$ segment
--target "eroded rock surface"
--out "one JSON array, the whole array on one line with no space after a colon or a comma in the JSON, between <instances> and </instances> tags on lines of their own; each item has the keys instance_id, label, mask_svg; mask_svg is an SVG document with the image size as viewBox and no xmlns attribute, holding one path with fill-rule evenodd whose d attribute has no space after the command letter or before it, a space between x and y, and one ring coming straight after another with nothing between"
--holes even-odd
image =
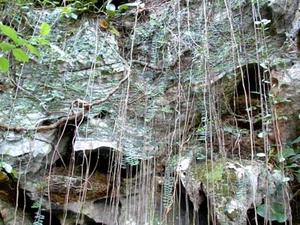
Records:
<instances>
[{"instance_id":1,"label":"eroded rock surface","mask_svg":"<svg viewBox=\"0 0 300 225\"><path fill-rule=\"evenodd\" d=\"M5 197L19 189L25 202L21 203L27 213L37 212L35 219L25 215L25 224L49 219L49 212L57 224L85 224L94 223L111 225L154 224L198 224L205 225L212 221L216 224L246 225L249 210L258 209L266 203L285 202L287 207L280 215L280 220L291 221L290 192L288 181L293 181L293 176L276 168L276 153L300 135L299 77L300 69L295 42L288 37L293 32L297 42L299 1L246 1L209 2L189 1L146 1L142 4L135 3L130 10L121 13L110 19L110 29L104 29L100 23L106 16L82 14L75 20L64 16L64 8L48 9L36 9L32 7L13 8L21 15L27 18L23 32L27 35L34 33L43 21L52 26L48 46L41 46L41 57L24 64L16 64L9 75L1 77L0 90L0 153L2 157L1 167L4 183L19 184L17 190L0 185ZM2 224L11 224L6 220L7 210L13 209L16 201L0 201ZM11 6L7 4L2 17L8 21L16 22L7 11ZM19 219L20 208L15 211L15 218Z\"/></svg>"}]
</instances>

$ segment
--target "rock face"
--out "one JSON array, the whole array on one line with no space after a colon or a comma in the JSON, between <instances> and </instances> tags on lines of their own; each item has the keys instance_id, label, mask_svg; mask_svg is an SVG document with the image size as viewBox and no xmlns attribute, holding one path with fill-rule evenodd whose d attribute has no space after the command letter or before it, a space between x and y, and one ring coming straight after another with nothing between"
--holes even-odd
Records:
<instances>
[{"instance_id":1,"label":"rock face","mask_svg":"<svg viewBox=\"0 0 300 225\"><path fill-rule=\"evenodd\" d=\"M180 165L185 162L180 162L177 171L179 174L180 179L196 209L203 203L203 196L201 201L199 198L199 194L202 190L211 199L212 209L214 210L217 221L221 224L247 224L247 212L250 207L261 205L264 199L270 202L270 206L275 202L287 202L289 197L284 190L285 182L281 179L285 176L278 169L271 172L267 169L263 163L256 161L256 162L245 160L239 162L231 160L222 160L224 159L213 162L209 161L205 163L190 165L186 168L180 168ZM287 208L285 212L285 217L281 220L286 221L290 212L290 208Z\"/></svg>"},{"instance_id":2,"label":"rock face","mask_svg":"<svg viewBox=\"0 0 300 225\"><path fill-rule=\"evenodd\" d=\"M299 184L300 91L300 66L296 47L299 37L299 1L207 1L147 1L131 3L111 16L108 8L104 9L106 15L91 15L72 9L73 5L43 9L37 8L32 5L22 6L11 3L0 4L3 9L0 16L1 20L19 29L19 34L34 42L41 24L45 22L51 26L51 33L46 37L48 45L39 45L40 57L31 56L29 63L13 62L8 76L4 73L0 80L0 170L0 224L15 224L22 219L27 224L96 224L117 225L162 224L195 225L218 224L225 225L262 224L266 221L298 223L296 208L290 202L299 199L293 188ZM13 15L19 15L27 20L18 22Z\"/></svg>"},{"instance_id":3,"label":"rock face","mask_svg":"<svg viewBox=\"0 0 300 225\"><path fill-rule=\"evenodd\" d=\"M291 25L295 17L296 12L299 8L299 2L298 0L294 1L292 0L288 1L280 0L270 0L268 4L272 11L272 20L274 21L276 28L276 32L279 34L284 34L282 33L287 32L291 29Z\"/></svg>"}]
</instances>

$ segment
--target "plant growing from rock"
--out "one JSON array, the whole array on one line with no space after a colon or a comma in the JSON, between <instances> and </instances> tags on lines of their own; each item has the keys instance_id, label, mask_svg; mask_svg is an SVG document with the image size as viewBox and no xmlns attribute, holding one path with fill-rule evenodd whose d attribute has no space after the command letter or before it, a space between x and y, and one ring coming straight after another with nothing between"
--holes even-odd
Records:
<instances>
[{"instance_id":1,"label":"plant growing from rock","mask_svg":"<svg viewBox=\"0 0 300 225\"><path fill-rule=\"evenodd\" d=\"M39 57L40 53L36 46L45 45L49 42L44 38L50 33L51 29L50 25L46 23L42 23L40 26L40 32L39 36L29 39L25 39L21 37L13 27L0 23L0 32L4 37L0 44L0 50L1 48L0 57L0 72L4 73L9 71L10 65L9 59L11 54L15 60L19 62L24 63L29 62L30 58L33 58L34 56Z\"/></svg>"}]
</instances>

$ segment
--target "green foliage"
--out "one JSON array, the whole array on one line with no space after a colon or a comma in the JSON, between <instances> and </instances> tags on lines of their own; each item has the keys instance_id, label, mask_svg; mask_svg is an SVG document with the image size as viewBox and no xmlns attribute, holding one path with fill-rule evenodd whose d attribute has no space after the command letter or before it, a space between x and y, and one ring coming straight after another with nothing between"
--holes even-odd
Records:
<instances>
[{"instance_id":1,"label":"green foliage","mask_svg":"<svg viewBox=\"0 0 300 225\"><path fill-rule=\"evenodd\" d=\"M116 12L117 14L116 7L114 4L108 3L110 4L107 4L105 9L106 13L109 17L111 17L115 16Z\"/></svg>"},{"instance_id":2,"label":"green foliage","mask_svg":"<svg viewBox=\"0 0 300 225\"><path fill-rule=\"evenodd\" d=\"M35 218L35 222L34 220L33 225L43 225L43 220L44 222L45 216L41 214L39 213L41 212L36 212Z\"/></svg>"},{"instance_id":3,"label":"green foliage","mask_svg":"<svg viewBox=\"0 0 300 225\"><path fill-rule=\"evenodd\" d=\"M174 183L175 182L174 178L171 174L172 169L171 169L169 165L166 169L163 186L163 194L162 198L163 206L166 208L172 207L171 206L173 202Z\"/></svg>"},{"instance_id":4,"label":"green foliage","mask_svg":"<svg viewBox=\"0 0 300 225\"><path fill-rule=\"evenodd\" d=\"M42 36L46 36L50 33L51 29L50 25L44 22L40 25L40 35Z\"/></svg>"},{"instance_id":5,"label":"green foliage","mask_svg":"<svg viewBox=\"0 0 300 225\"><path fill-rule=\"evenodd\" d=\"M16 47L15 45L8 43L3 41L3 42L0 43L0 46L1 50L5 52L10 51Z\"/></svg>"},{"instance_id":6,"label":"green foliage","mask_svg":"<svg viewBox=\"0 0 300 225\"><path fill-rule=\"evenodd\" d=\"M37 212L35 214L35 222L34 220L33 225L43 225L44 223L43 224L45 217L45 216L41 214L41 212L43 209L42 210L42 205L41 201L36 201L32 204L31 208L33 209L37 209Z\"/></svg>"},{"instance_id":7,"label":"green foliage","mask_svg":"<svg viewBox=\"0 0 300 225\"><path fill-rule=\"evenodd\" d=\"M76 8L74 8L71 6L65 6L67 7L63 7L62 10L61 14L63 17L70 18L75 20L79 17L78 16L76 12Z\"/></svg>"},{"instance_id":8,"label":"green foliage","mask_svg":"<svg viewBox=\"0 0 300 225\"><path fill-rule=\"evenodd\" d=\"M28 62L31 56L27 53L29 53L33 56L39 57L40 53L38 49L34 45L38 46L48 44L47 40L44 38L50 33L51 29L49 24L43 22L40 27L40 36L32 38L27 40L22 38L12 27L0 23L0 33L7 37L0 44L0 72L5 73L9 71L10 64L8 58L11 53L15 60L24 63Z\"/></svg>"},{"instance_id":9,"label":"green foliage","mask_svg":"<svg viewBox=\"0 0 300 225\"><path fill-rule=\"evenodd\" d=\"M5 25L4 26L1 22L0 27L2 34L6 35L8 37L14 41L16 43L18 43L18 35L16 31L12 28L9 26Z\"/></svg>"},{"instance_id":10,"label":"green foliage","mask_svg":"<svg viewBox=\"0 0 300 225\"><path fill-rule=\"evenodd\" d=\"M133 8L138 7L140 3L128 3L120 5L117 7L113 4L109 2L106 6L105 8L105 12L106 14L109 18L114 17L120 15L125 11L130 10L128 9Z\"/></svg>"},{"instance_id":11,"label":"green foliage","mask_svg":"<svg viewBox=\"0 0 300 225\"><path fill-rule=\"evenodd\" d=\"M0 162L0 171L2 170L9 174L14 178L16 179L18 178L18 174L16 170L9 164L5 162L1 161Z\"/></svg>"},{"instance_id":12,"label":"green foliage","mask_svg":"<svg viewBox=\"0 0 300 225\"><path fill-rule=\"evenodd\" d=\"M3 72L7 72L9 69L9 61L4 57L0 57L0 71Z\"/></svg>"},{"instance_id":13,"label":"green foliage","mask_svg":"<svg viewBox=\"0 0 300 225\"><path fill-rule=\"evenodd\" d=\"M274 203L268 204L263 204L257 207L257 213L261 216L270 221L277 221L281 223L285 222L286 221L288 217L285 208L284 204L275 202Z\"/></svg>"},{"instance_id":14,"label":"green foliage","mask_svg":"<svg viewBox=\"0 0 300 225\"><path fill-rule=\"evenodd\" d=\"M290 145L286 145L283 150L283 151L276 154L275 162L280 163L282 163L285 171L290 177L295 179L299 184L300 182L299 176L300 172L300 148L298 147L293 147ZM299 137L292 142L292 143L296 143L295 140L296 142L299 138Z\"/></svg>"},{"instance_id":15,"label":"green foliage","mask_svg":"<svg viewBox=\"0 0 300 225\"><path fill-rule=\"evenodd\" d=\"M34 201L31 207L31 208L36 209L42 208L41 207L41 202L39 201L35 201L35 203Z\"/></svg>"},{"instance_id":16,"label":"green foliage","mask_svg":"<svg viewBox=\"0 0 300 225\"><path fill-rule=\"evenodd\" d=\"M12 53L16 60L22 62L28 62L29 60L29 56L20 48L16 48L12 50Z\"/></svg>"},{"instance_id":17,"label":"green foliage","mask_svg":"<svg viewBox=\"0 0 300 225\"><path fill-rule=\"evenodd\" d=\"M214 165L208 165L207 171L205 175L206 175L206 179L208 183L212 184L222 180L222 178L224 171L224 164L222 163L218 163Z\"/></svg>"},{"instance_id":18,"label":"green foliage","mask_svg":"<svg viewBox=\"0 0 300 225\"><path fill-rule=\"evenodd\" d=\"M123 4L117 7L113 4L110 2L107 3L109 4L106 4L104 12L106 15L106 19L105 21L109 24L108 29L109 32L117 36L121 35L120 34L118 30L113 26L109 23L110 20L115 17L122 15L123 12L131 8L132 7L136 7L140 4L138 3L129 3Z\"/></svg>"}]
</instances>

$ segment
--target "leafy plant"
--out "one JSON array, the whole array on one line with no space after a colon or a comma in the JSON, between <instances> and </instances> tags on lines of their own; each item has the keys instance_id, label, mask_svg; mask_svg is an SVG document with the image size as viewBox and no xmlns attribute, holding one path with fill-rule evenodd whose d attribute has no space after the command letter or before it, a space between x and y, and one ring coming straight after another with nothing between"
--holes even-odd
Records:
<instances>
[{"instance_id":1,"label":"leafy plant","mask_svg":"<svg viewBox=\"0 0 300 225\"><path fill-rule=\"evenodd\" d=\"M0 171L3 170L8 174L10 174L12 177L17 179L18 178L18 174L16 170L9 164L5 162L1 161L0 162Z\"/></svg>"},{"instance_id":2,"label":"leafy plant","mask_svg":"<svg viewBox=\"0 0 300 225\"><path fill-rule=\"evenodd\" d=\"M111 1L109 1L107 5L105 7L105 12L108 18L110 18L114 17L118 15L120 15L124 12L132 8L138 7L141 4L137 2L131 3L120 4L117 8L115 4L111 3Z\"/></svg>"},{"instance_id":3,"label":"leafy plant","mask_svg":"<svg viewBox=\"0 0 300 225\"><path fill-rule=\"evenodd\" d=\"M104 20L101 21L103 22L99 25L103 28L104 28L103 24L104 23L108 25L104 27L106 28L105 29L108 29L108 31L117 36L119 36L120 35L118 30L112 25L111 26L110 20L115 17L122 15L122 13L123 13L131 8L138 7L140 3L136 2L132 3L128 3L120 5L118 7L110 1L108 1L108 5L107 3L104 10L104 12L106 15L106 19Z\"/></svg>"},{"instance_id":4,"label":"leafy plant","mask_svg":"<svg viewBox=\"0 0 300 225\"><path fill-rule=\"evenodd\" d=\"M36 211L35 214L33 225L43 225L44 223L43 224L45 217L45 216L41 214L42 210L43 212L42 205L41 201L36 201L32 204L31 208L33 209L37 209L37 213Z\"/></svg>"},{"instance_id":5,"label":"leafy plant","mask_svg":"<svg viewBox=\"0 0 300 225\"><path fill-rule=\"evenodd\" d=\"M268 204L263 204L257 207L257 213L261 216L270 221L277 221L281 223L286 221L288 217L286 212L284 204L275 202Z\"/></svg>"},{"instance_id":6,"label":"leafy plant","mask_svg":"<svg viewBox=\"0 0 300 225\"><path fill-rule=\"evenodd\" d=\"M40 213L40 211L36 212L36 214L34 218L35 218L35 222L34 220L33 225L43 225L43 222L45 218L45 216Z\"/></svg>"},{"instance_id":7,"label":"leafy plant","mask_svg":"<svg viewBox=\"0 0 300 225\"><path fill-rule=\"evenodd\" d=\"M300 182L300 163L299 165L300 159L300 148L298 147L292 147L292 145L286 145L282 152L278 152L275 156L275 163L282 163L285 171L290 177L295 178L292 180L296 180L299 184ZM300 141L300 139L299 137L292 142L293 143L297 143L294 141Z\"/></svg>"},{"instance_id":8,"label":"leafy plant","mask_svg":"<svg viewBox=\"0 0 300 225\"><path fill-rule=\"evenodd\" d=\"M0 50L1 48L0 57L0 72L4 72L4 73L9 71L10 64L8 59L11 54L16 61L24 63L28 62L31 56L28 53L37 57L39 57L40 53L36 46L48 44L47 40L44 38L50 33L51 29L50 25L46 23L42 23L40 27L40 36L27 40L23 38L19 35L15 29L10 26L5 25L2 23L0 23L0 33L7 38L0 43Z\"/></svg>"},{"instance_id":9,"label":"leafy plant","mask_svg":"<svg viewBox=\"0 0 300 225\"><path fill-rule=\"evenodd\" d=\"M172 169L171 168L169 165L166 169L163 186L163 194L162 199L163 205L165 208L169 208L173 203L173 197L174 187L175 179L171 174Z\"/></svg>"},{"instance_id":10,"label":"leafy plant","mask_svg":"<svg viewBox=\"0 0 300 225\"><path fill-rule=\"evenodd\" d=\"M282 184L286 184L288 182L296 182L300 183L300 163L299 165L300 159L300 148L296 146L300 141L300 136L291 142L285 145L282 151L278 152L274 149L269 153L269 159L272 164L279 169L274 170L274 174L272 176L277 180L282 182ZM267 205L263 204L257 207L257 213L261 216L268 220L272 221L285 222L287 219L287 214L286 207L281 203L276 202L272 202ZM281 172L284 171L284 173Z\"/></svg>"}]
</instances>

